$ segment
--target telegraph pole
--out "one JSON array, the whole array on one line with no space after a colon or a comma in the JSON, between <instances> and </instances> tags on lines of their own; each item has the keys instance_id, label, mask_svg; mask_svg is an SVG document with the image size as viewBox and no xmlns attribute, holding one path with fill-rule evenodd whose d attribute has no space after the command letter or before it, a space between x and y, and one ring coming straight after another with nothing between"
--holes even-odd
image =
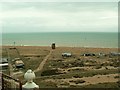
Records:
<instances>
[{"instance_id":1,"label":"telegraph pole","mask_svg":"<svg viewBox=\"0 0 120 90\"><path fill-rule=\"evenodd\" d=\"M15 43L14 41L14 49L15 47L16 41Z\"/></svg>"}]
</instances>

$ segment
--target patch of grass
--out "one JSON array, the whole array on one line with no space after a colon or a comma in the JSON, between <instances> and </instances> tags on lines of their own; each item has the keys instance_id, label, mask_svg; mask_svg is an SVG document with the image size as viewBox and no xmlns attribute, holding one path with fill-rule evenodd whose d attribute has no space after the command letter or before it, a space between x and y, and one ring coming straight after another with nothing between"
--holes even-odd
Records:
<instances>
[{"instance_id":1,"label":"patch of grass","mask_svg":"<svg viewBox=\"0 0 120 90\"><path fill-rule=\"evenodd\" d=\"M77 75L72 76L75 78L83 78L81 76L76 74Z\"/></svg>"},{"instance_id":2,"label":"patch of grass","mask_svg":"<svg viewBox=\"0 0 120 90\"><path fill-rule=\"evenodd\" d=\"M60 85L67 86L69 86L69 83L65 82L61 83L60 84Z\"/></svg>"},{"instance_id":3,"label":"patch of grass","mask_svg":"<svg viewBox=\"0 0 120 90\"><path fill-rule=\"evenodd\" d=\"M53 75L49 77L44 77L47 78L52 78L56 79L60 78L64 79L62 78L72 78L74 76L78 77L76 76L83 77L91 77L95 75L102 75L111 74L118 73L118 70L113 70L115 69L111 70L104 70L92 71L78 72L71 73L63 74Z\"/></svg>"},{"instance_id":4,"label":"patch of grass","mask_svg":"<svg viewBox=\"0 0 120 90\"><path fill-rule=\"evenodd\" d=\"M97 66L96 64L95 69L99 69L103 67L99 65L98 65Z\"/></svg>"},{"instance_id":5,"label":"patch of grass","mask_svg":"<svg viewBox=\"0 0 120 90\"><path fill-rule=\"evenodd\" d=\"M44 58L45 57L36 57L29 59L23 58L23 61L25 65L25 71L29 70L27 69L32 69L33 70L37 69L37 68Z\"/></svg>"},{"instance_id":6,"label":"patch of grass","mask_svg":"<svg viewBox=\"0 0 120 90\"><path fill-rule=\"evenodd\" d=\"M68 82L74 82L76 84L84 83L86 81L82 80L72 80Z\"/></svg>"},{"instance_id":7,"label":"patch of grass","mask_svg":"<svg viewBox=\"0 0 120 90\"><path fill-rule=\"evenodd\" d=\"M82 86L85 88L116 88L118 90L119 87L117 83L101 83L97 84L91 85Z\"/></svg>"},{"instance_id":8,"label":"patch of grass","mask_svg":"<svg viewBox=\"0 0 120 90\"><path fill-rule=\"evenodd\" d=\"M51 70L46 70L41 73L41 76L48 76L62 74L60 73L59 73L57 69L53 69Z\"/></svg>"},{"instance_id":9,"label":"patch of grass","mask_svg":"<svg viewBox=\"0 0 120 90\"><path fill-rule=\"evenodd\" d=\"M113 78L120 78L120 76L116 76Z\"/></svg>"},{"instance_id":10,"label":"patch of grass","mask_svg":"<svg viewBox=\"0 0 120 90\"><path fill-rule=\"evenodd\" d=\"M40 88L56 88L57 87L57 83L56 82L48 81L47 82L43 80L36 79L35 82L36 83L38 84Z\"/></svg>"}]
</instances>

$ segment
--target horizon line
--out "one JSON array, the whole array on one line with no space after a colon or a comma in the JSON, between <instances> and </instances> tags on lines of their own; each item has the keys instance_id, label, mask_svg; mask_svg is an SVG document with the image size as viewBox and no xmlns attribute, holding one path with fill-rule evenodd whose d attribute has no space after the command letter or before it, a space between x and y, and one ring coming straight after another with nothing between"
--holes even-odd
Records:
<instances>
[{"instance_id":1,"label":"horizon line","mask_svg":"<svg viewBox=\"0 0 120 90\"><path fill-rule=\"evenodd\" d=\"M86 32L90 33L91 32L91 33L95 32L100 33L119 33L119 31L115 31L111 32L113 31L109 32L105 31L106 32L101 31L50 31L46 32L42 31L44 32L0 32L1 34L4 33L68 33L81 32L82 33L83 32L88 33Z\"/></svg>"}]
</instances>

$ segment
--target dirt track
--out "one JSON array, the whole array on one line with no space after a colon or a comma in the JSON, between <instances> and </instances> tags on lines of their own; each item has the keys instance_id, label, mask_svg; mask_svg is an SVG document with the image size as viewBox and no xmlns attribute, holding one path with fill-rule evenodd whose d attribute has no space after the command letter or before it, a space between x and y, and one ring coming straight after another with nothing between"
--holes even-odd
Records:
<instances>
[{"instance_id":1,"label":"dirt track","mask_svg":"<svg viewBox=\"0 0 120 90\"><path fill-rule=\"evenodd\" d=\"M44 59L40 64L38 68L35 70L33 71L36 72L41 71L42 70L44 66L51 54L52 54L53 50L50 51L50 52Z\"/></svg>"}]
</instances>

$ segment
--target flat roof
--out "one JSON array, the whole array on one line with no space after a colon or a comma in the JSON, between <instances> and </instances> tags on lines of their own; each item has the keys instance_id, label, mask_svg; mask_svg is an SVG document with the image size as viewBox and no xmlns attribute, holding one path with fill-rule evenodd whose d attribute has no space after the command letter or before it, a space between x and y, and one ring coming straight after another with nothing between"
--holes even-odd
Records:
<instances>
[{"instance_id":1,"label":"flat roof","mask_svg":"<svg viewBox=\"0 0 120 90\"><path fill-rule=\"evenodd\" d=\"M6 64L0 64L0 68L2 66L8 66L8 63L4 63Z\"/></svg>"},{"instance_id":2,"label":"flat roof","mask_svg":"<svg viewBox=\"0 0 120 90\"><path fill-rule=\"evenodd\" d=\"M15 61L15 64L24 64L22 60L18 60L20 61Z\"/></svg>"},{"instance_id":3,"label":"flat roof","mask_svg":"<svg viewBox=\"0 0 120 90\"><path fill-rule=\"evenodd\" d=\"M6 58L0 58L0 63L4 62L8 62L8 59Z\"/></svg>"}]
</instances>

